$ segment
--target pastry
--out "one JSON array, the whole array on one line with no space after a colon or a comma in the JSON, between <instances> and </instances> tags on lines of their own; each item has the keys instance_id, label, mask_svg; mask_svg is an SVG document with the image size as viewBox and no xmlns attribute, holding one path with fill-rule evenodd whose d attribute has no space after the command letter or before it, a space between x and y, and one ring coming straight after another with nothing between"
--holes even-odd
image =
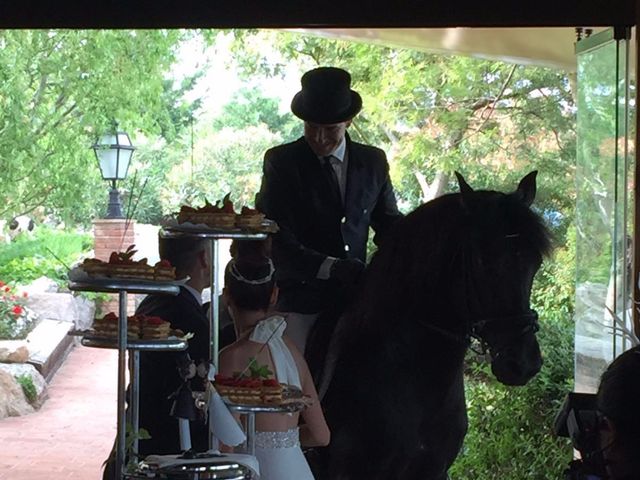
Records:
<instances>
[{"instance_id":1,"label":"pastry","mask_svg":"<svg viewBox=\"0 0 640 480\"><path fill-rule=\"evenodd\" d=\"M170 323L157 316L137 315L127 317L127 326L128 340L151 339L166 339L170 334ZM118 338L118 316L114 313L109 313L103 317L94 319L93 329L98 336L110 338Z\"/></svg>"},{"instance_id":2,"label":"pastry","mask_svg":"<svg viewBox=\"0 0 640 480\"><path fill-rule=\"evenodd\" d=\"M205 200L205 205L199 208L195 208L188 206L182 206L178 215L178 223L180 224L188 222L194 224L204 224L211 228L220 229L231 229L235 227L235 222L236 214L234 210L233 204L230 199L230 194L227 194L223 200L222 208L218 206L218 201L215 206Z\"/></svg>"},{"instance_id":3,"label":"pastry","mask_svg":"<svg viewBox=\"0 0 640 480\"><path fill-rule=\"evenodd\" d=\"M165 281L171 281L176 279L175 269L168 260L161 260L154 265L154 280Z\"/></svg>"},{"instance_id":4,"label":"pastry","mask_svg":"<svg viewBox=\"0 0 640 480\"><path fill-rule=\"evenodd\" d=\"M265 379L246 377L230 377L219 374L215 376L215 387L220 395L227 398L230 402L240 404L278 404L282 402L283 386L275 379Z\"/></svg>"},{"instance_id":5,"label":"pastry","mask_svg":"<svg viewBox=\"0 0 640 480\"><path fill-rule=\"evenodd\" d=\"M166 339L170 334L170 323L157 316L136 315L134 316L138 323L140 334L140 338L145 339Z\"/></svg>"},{"instance_id":6,"label":"pastry","mask_svg":"<svg viewBox=\"0 0 640 480\"><path fill-rule=\"evenodd\" d=\"M266 379L262 381L261 392L261 396L264 403L281 403L283 399L283 386L275 379Z\"/></svg>"},{"instance_id":7,"label":"pastry","mask_svg":"<svg viewBox=\"0 0 640 480\"><path fill-rule=\"evenodd\" d=\"M235 216L235 225L240 228L257 229L261 227L265 217L265 215L254 209L248 208L250 207L243 206L240 214Z\"/></svg>"},{"instance_id":8,"label":"pastry","mask_svg":"<svg viewBox=\"0 0 640 480\"><path fill-rule=\"evenodd\" d=\"M119 321L118 316L114 313L108 313L103 317L94 319L93 325L93 329L98 336L112 338L118 338ZM127 327L127 337L131 340L139 339L139 328L137 322L128 322Z\"/></svg>"},{"instance_id":9,"label":"pastry","mask_svg":"<svg viewBox=\"0 0 640 480\"><path fill-rule=\"evenodd\" d=\"M84 260L80 267L90 276L103 276L119 278L146 280L155 280L170 281L175 280L175 269L168 261L164 260L157 263L153 266L149 265L146 258L139 260L133 260L133 256L137 252L134 245L130 245L125 252L112 252L108 262L93 258Z\"/></svg>"}]
</instances>

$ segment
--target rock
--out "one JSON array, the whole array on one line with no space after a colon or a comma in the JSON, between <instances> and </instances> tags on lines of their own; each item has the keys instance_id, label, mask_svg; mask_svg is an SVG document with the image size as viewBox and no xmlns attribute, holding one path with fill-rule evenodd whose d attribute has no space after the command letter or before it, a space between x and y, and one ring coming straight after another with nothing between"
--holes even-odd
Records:
<instances>
[{"instance_id":1,"label":"rock","mask_svg":"<svg viewBox=\"0 0 640 480\"><path fill-rule=\"evenodd\" d=\"M36 390L36 398L33 402L29 402L36 408L39 408L43 404L47 397L47 385L45 380L41 374L36 369L33 365L22 363L24 364L0 364L0 370L9 373L15 377L26 375L30 376Z\"/></svg>"},{"instance_id":2,"label":"rock","mask_svg":"<svg viewBox=\"0 0 640 480\"><path fill-rule=\"evenodd\" d=\"M57 284L51 279L47 277L43 276L38 278L30 284L22 288L22 291L26 291L30 295L47 292L52 293L58 292L59 288Z\"/></svg>"},{"instance_id":3,"label":"rock","mask_svg":"<svg viewBox=\"0 0 640 480\"><path fill-rule=\"evenodd\" d=\"M75 323L78 318L78 313L75 299L73 295L69 293L62 293L40 292L29 296L27 300L27 306L39 315L40 318L45 319L57 320L66 322Z\"/></svg>"},{"instance_id":4,"label":"rock","mask_svg":"<svg viewBox=\"0 0 640 480\"><path fill-rule=\"evenodd\" d=\"M73 343L74 338L66 334L73 328L73 324L56 320L42 320L28 336L27 339L29 347L31 353L28 362L36 367L36 368L46 379L50 379L58 368L62 363Z\"/></svg>"},{"instance_id":5,"label":"rock","mask_svg":"<svg viewBox=\"0 0 640 480\"><path fill-rule=\"evenodd\" d=\"M84 297L80 296L75 296L74 299L76 307L77 316L74 322L76 330L85 330L91 327L95 314L96 307L95 302Z\"/></svg>"},{"instance_id":6,"label":"rock","mask_svg":"<svg viewBox=\"0 0 640 480\"><path fill-rule=\"evenodd\" d=\"M0 363L23 363L27 361L30 353L25 340L0 340Z\"/></svg>"},{"instance_id":7,"label":"rock","mask_svg":"<svg viewBox=\"0 0 640 480\"><path fill-rule=\"evenodd\" d=\"M34 408L27 400L21 387L12 374L0 369L0 418L24 415L35 412Z\"/></svg>"}]
</instances>

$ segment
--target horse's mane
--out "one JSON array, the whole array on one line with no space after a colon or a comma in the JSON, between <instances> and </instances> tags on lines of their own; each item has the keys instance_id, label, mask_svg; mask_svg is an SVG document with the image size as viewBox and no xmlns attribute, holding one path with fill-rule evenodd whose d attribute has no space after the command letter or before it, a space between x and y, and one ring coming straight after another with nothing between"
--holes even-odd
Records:
<instances>
[{"instance_id":1,"label":"horse's mane","mask_svg":"<svg viewBox=\"0 0 640 480\"><path fill-rule=\"evenodd\" d=\"M467 266L462 263L465 249L475 246L488 245L508 236L515 238L520 248L541 258L551 251L550 234L540 216L530 209L515 192L510 194L479 190L473 192L463 203L461 194L457 193L444 195L419 207L398 222L381 244L371 261L362 290L349 315L351 325L363 333L363 328L381 332L389 328L389 319L393 317L400 327L403 320L422 311L444 311L445 291L453 276Z\"/></svg>"}]
</instances>

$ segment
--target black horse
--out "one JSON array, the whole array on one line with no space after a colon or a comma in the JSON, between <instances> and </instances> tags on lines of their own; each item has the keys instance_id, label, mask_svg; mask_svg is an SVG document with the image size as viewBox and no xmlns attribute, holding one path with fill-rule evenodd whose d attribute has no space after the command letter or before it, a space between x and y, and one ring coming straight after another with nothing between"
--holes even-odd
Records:
<instances>
[{"instance_id":1,"label":"black horse","mask_svg":"<svg viewBox=\"0 0 640 480\"><path fill-rule=\"evenodd\" d=\"M444 480L461 447L467 428L467 420L463 380L463 359L473 337L490 353L493 374L505 385L523 385L539 371L542 361L535 334L538 328L537 315L529 306L533 277L551 248L550 236L540 217L529 208L536 194L535 171L522 179L516 191L509 194L492 191L474 191L458 173L460 193L445 195L420 207L400 221L372 259L361 291L351 310L339 322L333 342L339 353L332 370L333 376L323 404L332 435L331 444L323 453L316 472L318 478L337 480L383 479L406 480Z\"/></svg>"}]
</instances>

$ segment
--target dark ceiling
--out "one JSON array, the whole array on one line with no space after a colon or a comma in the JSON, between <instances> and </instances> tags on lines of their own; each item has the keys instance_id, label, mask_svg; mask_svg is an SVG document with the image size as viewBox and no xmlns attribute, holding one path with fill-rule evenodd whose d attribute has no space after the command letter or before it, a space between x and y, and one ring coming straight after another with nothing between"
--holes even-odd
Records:
<instances>
[{"instance_id":1,"label":"dark ceiling","mask_svg":"<svg viewBox=\"0 0 640 480\"><path fill-rule=\"evenodd\" d=\"M76 1L62 0L0 0L0 28L176 28L183 27L206 28L299 27L448 27L462 26L475 27L510 26L593 26L632 25L636 22L636 0L459 0L455 2L444 0L330 0L321 1L295 0L92 0Z\"/></svg>"}]
</instances>

